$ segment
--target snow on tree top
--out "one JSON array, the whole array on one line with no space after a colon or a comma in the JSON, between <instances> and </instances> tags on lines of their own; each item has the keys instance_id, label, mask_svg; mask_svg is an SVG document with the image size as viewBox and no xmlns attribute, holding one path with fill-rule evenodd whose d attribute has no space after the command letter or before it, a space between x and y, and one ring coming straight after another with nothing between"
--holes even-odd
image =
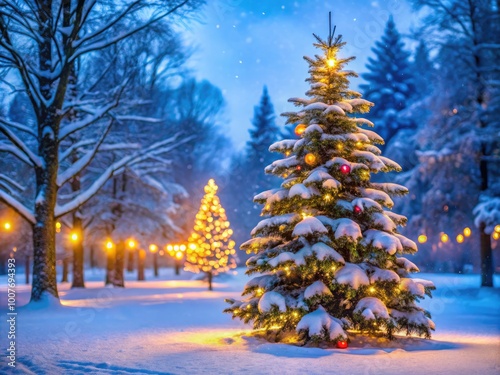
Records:
<instances>
[{"instance_id":1,"label":"snow on tree top","mask_svg":"<svg viewBox=\"0 0 500 375\"><path fill-rule=\"evenodd\" d=\"M400 165L392 160L386 157L380 155L380 156L377 157L384 163L387 168L398 171L401 171L402 169Z\"/></svg>"},{"instance_id":2,"label":"snow on tree top","mask_svg":"<svg viewBox=\"0 0 500 375\"><path fill-rule=\"evenodd\" d=\"M305 236L310 235L316 233L326 233L328 232L324 225L315 217L306 217L300 222L296 225L294 229L292 234L294 237L299 236Z\"/></svg>"},{"instance_id":3,"label":"snow on tree top","mask_svg":"<svg viewBox=\"0 0 500 375\"><path fill-rule=\"evenodd\" d=\"M354 311L355 312L361 313L366 320L373 320L377 318L389 319L389 313L387 308L383 302L379 299L374 297L365 297L358 302Z\"/></svg>"},{"instance_id":4,"label":"snow on tree top","mask_svg":"<svg viewBox=\"0 0 500 375\"><path fill-rule=\"evenodd\" d=\"M368 151L366 151L356 150L352 152L352 155L365 161L369 165L370 169L377 171L380 171L386 167L386 165L382 162L381 157L374 154Z\"/></svg>"},{"instance_id":5,"label":"snow on tree top","mask_svg":"<svg viewBox=\"0 0 500 375\"><path fill-rule=\"evenodd\" d=\"M309 336L322 336L324 328L327 331L331 340L338 339L347 339L347 335L342 328L342 323L340 320L333 317L327 313L323 306L319 305L318 309L308 314L304 315L297 325L296 330L297 332L304 331L308 332Z\"/></svg>"},{"instance_id":6,"label":"snow on tree top","mask_svg":"<svg viewBox=\"0 0 500 375\"><path fill-rule=\"evenodd\" d=\"M325 168L323 167L318 167L311 171L311 172L304 182L306 186L315 182L320 182L324 180L333 179L333 177L328 173L327 173Z\"/></svg>"},{"instance_id":7,"label":"snow on tree top","mask_svg":"<svg viewBox=\"0 0 500 375\"><path fill-rule=\"evenodd\" d=\"M267 198L266 203L267 204L271 204L277 202L279 202L288 197L289 193L287 189L279 189L279 190L274 193L274 194Z\"/></svg>"},{"instance_id":8,"label":"snow on tree top","mask_svg":"<svg viewBox=\"0 0 500 375\"><path fill-rule=\"evenodd\" d=\"M372 216L374 223L379 226L383 228L383 230L388 232L392 232L396 229L396 225L392 220L392 219L383 213L375 212ZM402 245L404 246L403 242Z\"/></svg>"},{"instance_id":9,"label":"snow on tree top","mask_svg":"<svg viewBox=\"0 0 500 375\"><path fill-rule=\"evenodd\" d=\"M264 275L255 277L247 282L245 285L245 290L251 288L261 288L265 290L267 290L273 288L276 283L278 282L278 277L274 274L270 274L272 275Z\"/></svg>"},{"instance_id":10,"label":"snow on tree top","mask_svg":"<svg viewBox=\"0 0 500 375\"><path fill-rule=\"evenodd\" d=\"M372 127L374 127L374 123L364 118L349 118L349 120L356 123L357 124L363 124Z\"/></svg>"},{"instance_id":11,"label":"snow on tree top","mask_svg":"<svg viewBox=\"0 0 500 375\"><path fill-rule=\"evenodd\" d=\"M344 266L335 272L335 278L339 284L347 284L354 288L354 289L358 289L361 285L369 285L370 283L369 279L367 275L364 270L355 264L349 263L346 262Z\"/></svg>"},{"instance_id":12,"label":"snow on tree top","mask_svg":"<svg viewBox=\"0 0 500 375\"><path fill-rule=\"evenodd\" d=\"M385 269L381 269L377 267L372 266L368 269L372 272L371 273L369 278L371 283L373 283L377 281L392 281L399 282L400 278L397 274L397 273L391 270Z\"/></svg>"},{"instance_id":13,"label":"snow on tree top","mask_svg":"<svg viewBox=\"0 0 500 375\"><path fill-rule=\"evenodd\" d=\"M308 299L317 295L319 296L321 295L325 295L332 296L332 294L328 287L320 280L316 281L307 287L304 292L304 299Z\"/></svg>"},{"instance_id":14,"label":"snow on tree top","mask_svg":"<svg viewBox=\"0 0 500 375\"><path fill-rule=\"evenodd\" d=\"M352 220L347 218L333 219L326 216L318 216L317 219L327 226L330 226L335 233L335 238L348 237L351 241L355 241L362 236L361 230L358 224Z\"/></svg>"},{"instance_id":15,"label":"snow on tree top","mask_svg":"<svg viewBox=\"0 0 500 375\"><path fill-rule=\"evenodd\" d=\"M265 168L266 173L271 173L280 168L288 168L293 167L299 164L300 164L295 155L292 156L287 158L274 161L273 163Z\"/></svg>"},{"instance_id":16,"label":"snow on tree top","mask_svg":"<svg viewBox=\"0 0 500 375\"><path fill-rule=\"evenodd\" d=\"M323 130L320 125L316 124L311 124L305 129L304 134L305 135L310 135L314 133L318 133L322 134L323 132Z\"/></svg>"},{"instance_id":17,"label":"snow on tree top","mask_svg":"<svg viewBox=\"0 0 500 375\"><path fill-rule=\"evenodd\" d=\"M390 315L395 319L406 319L409 324L416 325L423 325L433 330L435 329L435 325L433 321L425 316L424 312L420 310L413 311L409 312L402 312L394 309L390 309Z\"/></svg>"},{"instance_id":18,"label":"snow on tree top","mask_svg":"<svg viewBox=\"0 0 500 375\"><path fill-rule=\"evenodd\" d=\"M408 272L419 272L419 269L414 263L403 257L398 257L400 258L396 258L396 264L403 268L404 269Z\"/></svg>"},{"instance_id":19,"label":"snow on tree top","mask_svg":"<svg viewBox=\"0 0 500 375\"><path fill-rule=\"evenodd\" d=\"M398 233L394 234L397 237L401 243L403 247L408 248L415 252L418 251L418 248L415 242L400 234L396 234Z\"/></svg>"},{"instance_id":20,"label":"snow on tree top","mask_svg":"<svg viewBox=\"0 0 500 375\"><path fill-rule=\"evenodd\" d=\"M434 288L435 288L435 284L431 281L430 280L426 280L418 278L412 278L413 281L420 284L425 287Z\"/></svg>"},{"instance_id":21,"label":"snow on tree top","mask_svg":"<svg viewBox=\"0 0 500 375\"><path fill-rule=\"evenodd\" d=\"M357 198L352 201L352 207L357 206L363 209L369 209L374 208L381 211L383 209L382 208L379 203L370 198Z\"/></svg>"},{"instance_id":22,"label":"snow on tree top","mask_svg":"<svg viewBox=\"0 0 500 375\"><path fill-rule=\"evenodd\" d=\"M402 251L403 247L399 239L394 235L381 231L373 229L368 229L364 233L363 243L366 245L371 244L373 247L384 250L391 255L395 254L398 251Z\"/></svg>"},{"instance_id":23,"label":"snow on tree top","mask_svg":"<svg viewBox=\"0 0 500 375\"><path fill-rule=\"evenodd\" d=\"M273 306L277 306L280 312L286 312L286 305L285 298L278 292L271 291L263 294L259 301L258 308L261 313L271 311Z\"/></svg>"},{"instance_id":24,"label":"snow on tree top","mask_svg":"<svg viewBox=\"0 0 500 375\"><path fill-rule=\"evenodd\" d=\"M259 231L267 227L280 226L278 225L286 224L290 224L296 221L300 216L294 213L290 213L288 214L280 215L265 219L259 222L256 227L252 230L251 235L254 235Z\"/></svg>"},{"instance_id":25,"label":"snow on tree top","mask_svg":"<svg viewBox=\"0 0 500 375\"><path fill-rule=\"evenodd\" d=\"M345 113L343 109L339 106L334 104L335 105L330 105L324 110L323 114L325 115L331 113L336 113L345 116Z\"/></svg>"},{"instance_id":26,"label":"snow on tree top","mask_svg":"<svg viewBox=\"0 0 500 375\"><path fill-rule=\"evenodd\" d=\"M298 141L294 139L293 140L287 139L275 142L269 147L269 151L272 152L280 152L283 150L293 149L294 145Z\"/></svg>"},{"instance_id":27,"label":"snow on tree top","mask_svg":"<svg viewBox=\"0 0 500 375\"><path fill-rule=\"evenodd\" d=\"M354 99L350 99L343 101L347 103L348 103L352 106L359 106L363 105L374 106L374 103L371 102L367 100L360 98L356 98Z\"/></svg>"},{"instance_id":28,"label":"snow on tree top","mask_svg":"<svg viewBox=\"0 0 500 375\"><path fill-rule=\"evenodd\" d=\"M299 183L300 184L296 184L291 187L289 193L289 197L291 198L295 196L299 196L303 199L309 199L312 195L308 188L304 185Z\"/></svg>"},{"instance_id":29,"label":"snow on tree top","mask_svg":"<svg viewBox=\"0 0 500 375\"><path fill-rule=\"evenodd\" d=\"M376 133L370 130L361 128L358 127L358 132L365 134L370 140L376 143L380 144L384 144L384 141L382 137L381 137ZM357 119L355 120L359 120L361 119Z\"/></svg>"},{"instance_id":30,"label":"snow on tree top","mask_svg":"<svg viewBox=\"0 0 500 375\"><path fill-rule=\"evenodd\" d=\"M267 237L255 237L245 242L240 245L240 248L244 250L249 249L249 250L254 249L264 249L271 244L281 241L281 237L274 236L271 236Z\"/></svg>"},{"instance_id":31,"label":"snow on tree top","mask_svg":"<svg viewBox=\"0 0 500 375\"><path fill-rule=\"evenodd\" d=\"M387 193L383 191L369 188L361 188L360 191L362 195L366 197L374 200L390 208L394 205L393 201Z\"/></svg>"},{"instance_id":32,"label":"snow on tree top","mask_svg":"<svg viewBox=\"0 0 500 375\"><path fill-rule=\"evenodd\" d=\"M323 110L324 110L330 107L326 104L321 102L317 102L309 104L303 108L303 111Z\"/></svg>"},{"instance_id":33,"label":"snow on tree top","mask_svg":"<svg viewBox=\"0 0 500 375\"><path fill-rule=\"evenodd\" d=\"M311 100L309 99L294 97L288 99L288 102L300 104L307 105L311 103Z\"/></svg>"},{"instance_id":34,"label":"snow on tree top","mask_svg":"<svg viewBox=\"0 0 500 375\"><path fill-rule=\"evenodd\" d=\"M409 292L414 295L421 297L424 297L425 293L425 290L424 285L409 278L401 278L400 287L401 290L405 290Z\"/></svg>"},{"instance_id":35,"label":"snow on tree top","mask_svg":"<svg viewBox=\"0 0 500 375\"><path fill-rule=\"evenodd\" d=\"M269 190L268 190L254 196L254 201L259 200L263 200L268 198L281 189L275 189L277 188Z\"/></svg>"},{"instance_id":36,"label":"snow on tree top","mask_svg":"<svg viewBox=\"0 0 500 375\"><path fill-rule=\"evenodd\" d=\"M344 259L339 253L329 246L322 242L318 242L311 247L311 249L315 254L317 259L319 260L323 260L329 258L339 263L345 264L345 260Z\"/></svg>"},{"instance_id":37,"label":"snow on tree top","mask_svg":"<svg viewBox=\"0 0 500 375\"><path fill-rule=\"evenodd\" d=\"M405 187L401 185L393 183L372 183L372 187L385 192L389 194L399 195L406 194L408 193L408 189Z\"/></svg>"}]
</instances>

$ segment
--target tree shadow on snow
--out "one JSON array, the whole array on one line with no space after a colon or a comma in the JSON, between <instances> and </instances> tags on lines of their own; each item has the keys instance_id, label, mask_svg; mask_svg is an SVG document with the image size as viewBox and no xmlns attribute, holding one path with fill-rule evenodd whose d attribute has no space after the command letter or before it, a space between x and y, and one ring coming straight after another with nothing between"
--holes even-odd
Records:
<instances>
[{"instance_id":1,"label":"tree shadow on snow","mask_svg":"<svg viewBox=\"0 0 500 375\"><path fill-rule=\"evenodd\" d=\"M386 353L399 352L428 351L451 350L463 348L466 345L450 342L438 341L413 337L399 337L395 340L391 341L385 339L373 337L352 337L348 349L339 349L333 346L329 347L314 347L298 346L293 344L281 343L270 343L263 338L258 336L241 336L247 343L248 348L253 352L273 355L279 357L302 358L316 358L340 354L357 355L378 355Z\"/></svg>"}]
</instances>

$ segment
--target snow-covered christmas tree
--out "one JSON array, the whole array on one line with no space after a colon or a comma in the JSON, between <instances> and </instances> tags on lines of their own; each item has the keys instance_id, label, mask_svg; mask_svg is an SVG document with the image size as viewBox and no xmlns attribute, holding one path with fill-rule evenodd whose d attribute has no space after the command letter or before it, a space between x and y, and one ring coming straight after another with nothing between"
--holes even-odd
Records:
<instances>
[{"instance_id":1,"label":"snow-covered christmas tree","mask_svg":"<svg viewBox=\"0 0 500 375\"><path fill-rule=\"evenodd\" d=\"M232 231L224 209L221 205L220 201L217 195L218 188L213 179L210 179L204 189L205 194L201 201L200 209L196 216L194 229L188 241L189 243L186 253L186 258L185 269L194 273L198 273L202 272L206 274L209 286L209 290L212 290L212 277L236 267L235 242L231 239Z\"/></svg>"},{"instance_id":2,"label":"snow-covered christmas tree","mask_svg":"<svg viewBox=\"0 0 500 375\"><path fill-rule=\"evenodd\" d=\"M368 112L372 104L355 91L349 89L349 78L358 76L343 67L355 57L341 58L338 53L344 45L342 38L331 33L326 41L315 35L315 46L323 52L313 58L308 57L310 90L306 94L310 99L294 98L288 100L300 108L297 112L284 113L288 123L297 123L296 132L300 139L278 141L270 146L270 150L284 154L285 158L274 162L264 171L284 179L281 187L258 194L253 200L264 205L262 214L267 217L254 228L251 239L240 247L256 254L247 261L248 274L259 274L245 285L242 301L227 299L231 306L224 311L246 322L253 322L254 328L263 328L279 340L283 333L296 332L303 342L332 342L345 344L350 330L368 334L381 334L391 339L398 332L429 337L434 325L428 312L416 305L418 301L435 288L431 282L408 277L410 273L418 271L418 267L402 255L417 252L416 243L398 233L397 227L406 224L406 218L390 211L393 205L392 196L401 196L408 192L406 188L397 184L371 182L371 175L380 172L400 171L398 164L382 156L377 144L383 144L383 138L363 126L374 126L371 122L355 115Z\"/></svg>"}]
</instances>

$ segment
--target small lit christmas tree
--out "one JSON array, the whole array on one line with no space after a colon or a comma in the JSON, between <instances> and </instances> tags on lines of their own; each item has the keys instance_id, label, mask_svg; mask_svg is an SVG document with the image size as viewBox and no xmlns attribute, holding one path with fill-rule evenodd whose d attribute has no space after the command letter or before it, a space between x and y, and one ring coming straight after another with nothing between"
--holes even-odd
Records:
<instances>
[{"instance_id":1,"label":"small lit christmas tree","mask_svg":"<svg viewBox=\"0 0 500 375\"><path fill-rule=\"evenodd\" d=\"M383 144L383 139L374 132L362 127L373 123L354 115L368 112L373 104L361 98L359 93L349 89L349 77L357 77L356 73L342 68L354 57L344 58L337 55L344 44L341 37L330 33L327 42L316 36L315 46L323 52L314 58L304 57L309 64L309 99L293 98L289 100L301 109L297 112L284 113L288 123L298 123L295 132L301 139L279 141L270 146L270 150L284 154L285 158L274 162L266 168L266 172L285 179L280 188L266 191L253 198L264 205L262 214L269 217L260 222L252 232L253 238L242 245L242 249L256 254L247 261L247 274L260 274L247 283L243 292L244 301L227 300L231 306L224 311L246 322L253 322L254 328L263 328L278 340L288 332L296 332L303 342L334 342L340 348L347 347L348 329L368 334L382 334L391 340L398 331L429 337L434 325L428 312L415 304L434 288L433 283L409 277L409 273L418 271L418 267L401 255L415 253L417 248L414 242L398 233L397 227L406 224L406 218L388 210L394 205L391 196L401 196L408 192L405 187L391 183L375 183L370 181L372 173L400 171L399 165L383 156L375 144Z\"/></svg>"},{"instance_id":2,"label":"small lit christmas tree","mask_svg":"<svg viewBox=\"0 0 500 375\"><path fill-rule=\"evenodd\" d=\"M208 278L209 290L212 290L212 280L215 275L226 272L231 269L236 267L235 242L230 238L233 232L230 228L230 224L223 208L217 195L216 195L218 188L213 179L210 179L204 189L205 194L201 201L200 209L197 213L193 232L188 240L189 244L186 253L186 258L185 269L192 272L197 273L204 272Z\"/></svg>"}]
</instances>

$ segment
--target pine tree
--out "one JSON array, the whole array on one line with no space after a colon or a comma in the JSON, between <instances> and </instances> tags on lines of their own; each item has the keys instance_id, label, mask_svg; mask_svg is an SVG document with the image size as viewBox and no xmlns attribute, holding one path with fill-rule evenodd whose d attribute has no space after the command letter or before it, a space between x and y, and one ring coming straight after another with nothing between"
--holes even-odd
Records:
<instances>
[{"instance_id":1,"label":"pine tree","mask_svg":"<svg viewBox=\"0 0 500 375\"><path fill-rule=\"evenodd\" d=\"M259 105L254 107L254 115L252 121L252 128L249 130L250 138L246 144L244 153L234 156L232 164L232 170L233 174L231 177L233 184L227 189L230 191L232 207L236 210L237 221L238 225L235 229L235 240L241 240L246 239L247 233L258 223L260 215L260 208L248 199L263 190L269 189L277 183L278 179L271 175L265 175L261 173L262 169L273 161L273 154L268 151L269 145L279 139L280 131L275 122L275 118L274 109L266 86L264 86Z\"/></svg>"},{"instance_id":2,"label":"pine tree","mask_svg":"<svg viewBox=\"0 0 500 375\"><path fill-rule=\"evenodd\" d=\"M286 155L284 159L274 161L265 171L285 179L280 188L266 191L255 197L255 201L264 204L263 214L269 217L260 222L252 232L252 238L240 247L254 254L247 262L247 274L260 274L247 283L243 292L244 301L226 300L231 306L224 311L246 322L253 322L254 328L263 328L279 340L282 333L295 331L304 342L332 341L345 342L349 328L370 334L382 334L391 339L397 331L429 337L434 325L428 312L417 306L416 302L435 289L431 282L408 278L410 272L418 271L417 266L401 255L417 252L415 243L397 232L397 227L406 224L406 218L388 210L394 205L391 196L401 196L408 192L405 187L391 183L375 183L370 180L373 173L401 170L398 164L383 156L377 146L384 140L374 132L362 127L372 122L354 115L368 112L373 104L348 87L350 77L357 77L356 73L342 68L354 57L342 58L337 55L344 44L341 35L334 38L332 33L326 42L317 36L315 46L323 52L313 58L308 57L310 90L305 94L311 99L293 98L288 100L301 108L298 112L283 113L289 123L301 122L295 130L302 138L275 142L269 149Z\"/></svg>"},{"instance_id":3,"label":"pine tree","mask_svg":"<svg viewBox=\"0 0 500 375\"><path fill-rule=\"evenodd\" d=\"M369 58L367 66L369 72L361 75L368 82L359 86L367 99L378 104L369 115L369 119L377 123L381 130L380 133L388 144L399 129L415 127L412 122L398 116L399 112L406 108L409 100L415 93L414 79L411 64L409 60L410 53L405 50L401 37L391 16L387 23L382 39L376 42L375 46L372 50L376 58Z\"/></svg>"},{"instance_id":4,"label":"pine tree","mask_svg":"<svg viewBox=\"0 0 500 375\"><path fill-rule=\"evenodd\" d=\"M226 272L231 269L236 267L235 243L231 238L233 232L230 228L230 224L226 217L225 210L221 205L217 193L218 188L213 179L210 179L204 189L205 194L201 201L200 209L197 213L193 232L189 239L189 243L186 254L186 262L185 266L186 270L196 273L203 272L207 275L209 290L212 290L212 280L214 275Z\"/></svg>"}]
</instances>

